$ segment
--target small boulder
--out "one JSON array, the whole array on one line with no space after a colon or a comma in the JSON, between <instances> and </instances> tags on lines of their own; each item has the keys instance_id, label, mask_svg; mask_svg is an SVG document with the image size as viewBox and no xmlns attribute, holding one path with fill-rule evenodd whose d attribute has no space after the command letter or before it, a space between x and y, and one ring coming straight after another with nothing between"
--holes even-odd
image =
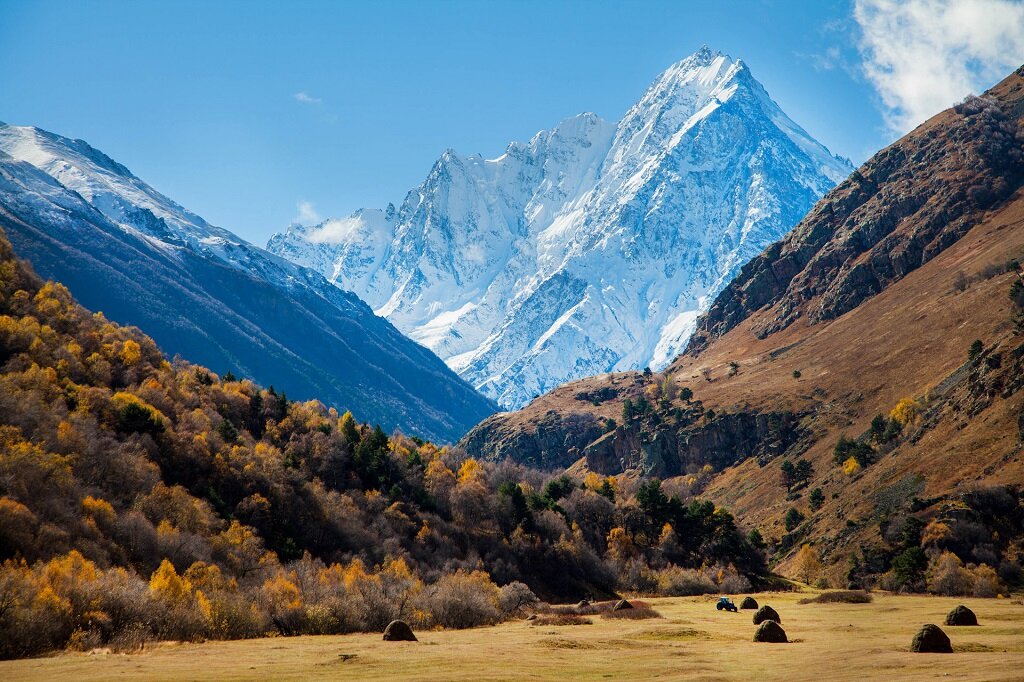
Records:
<instances>
[{"instance_id":1,"label":"small boulder","mask_svg":"<svg viewBox=\"0 0 1024 682\"><path fill-rule=\"evenodd\" d=\"M393 620L385 629L383 637L384 641L418 641L416 637L408 624L400 620Z\"/></svg>"},{"instance_id":2,"label":"small boulder","mask_svg":"<svg viewBox=\"0 0 1024 682\"><path fill-rule=\"evenodd\" d=\"M781 623L781 618L777 612L771 607L766 605L759 608L755 613L753 617L753 624L758 625L765 621L770 620L775 621L777 624Z\"/></svg>"},{"instance_id":3,"label":"small boulder","mask_svg":"<svg viewBox=\"0 0 1024 682\"><path fill-rule=\"evenodd\" d=\"M612 610L616 611L632 609L635 607L631 603L624 599L620 599L613 607Z\"/></svg>"},{"instance_id":4,"label":"small boulder","mask_svg":"<svg viewBox=\"0 0 1024 682\"><path fill-rule=\"evenodd\" d=\"M951 643L947 635L937 626L933 624L925 624L914 637L911 646L911 651L921 653L953 653Z\"/></svg>"},{"instance_id":5,"label":"small boulder","mask_svg":"<svg viewBox=\"0 0 1024 682\"><path fill-rule=\"evenodd\" d=\"M784 630L775 620L764 620L755 633L753 640L755 642L782 643L787 643L788 639Z\"/></svg>"},{"instance_id":6,"label":"small boulder","mask_svg":"<svg viewBox=\"0 0 1024 682\"><path fill-rule=\"evenodd\" d=\"M750 596L746 596L740 603L740 609L753 609L755 610L759 608L758 602L754 598Z\"/></svg>"},{"instance_id":7,"label":"small boulder","mask_svg":"<svg viewBox=\"0 0 1024 682\"><path fill-rule=\"evenodd\" d=\"M949 626L978 626L977 618L974 612L964 605L959 605L948 613L945 620L945 624Z\"/></svg>"}]
</instances>

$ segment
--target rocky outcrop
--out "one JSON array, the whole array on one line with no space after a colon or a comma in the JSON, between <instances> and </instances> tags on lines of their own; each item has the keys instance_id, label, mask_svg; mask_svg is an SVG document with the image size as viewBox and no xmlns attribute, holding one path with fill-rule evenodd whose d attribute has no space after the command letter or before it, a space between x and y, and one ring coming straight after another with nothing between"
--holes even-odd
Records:
<instances>
[{"instance_id":1,"label":"rocky outcrop","mask_svg":"<svg viewBox=\"0 0 1024 682\"><path fill-rule=\"evenodd\" d=\"M785 328L802 316L815 323L836 318L924 264L962 237L986 210L997 206L1014 193L1024 181L1023 135L1018 122L1024 100L1024 66L981 98L973 98L939 115L873 157L836 188L825 196L788 236L745 265L699 322L687 346L687 354L695 354L762 308L773 305L775 313L757 322L751 329L760 339Z\"/></svg>"},{"instance_id":2,"label":"rocky outcrop","mask_svg":"<svg viewBox=\"0 0 1024 682\"><path fill-rule=\"evenodd\" d=\"M584 457L588 470L607 475L631 471L644 475L665 478L698 470L707 464L719 471L752 456L765 461L782 454L802 437L798 415L790 413L759 413L743 411L714 415L693 404L683 408L678 406L645 412L608 431L609 423L589 413L562 413L550 409L532 427L510 421L507 415L496 415L474 428L459 444L475 457L496 460L508 458L520 463L547 469L565 468Z\"/></svg>"},{"instance_id":3,"label":"rocky outcrop","mask_svg":"<svg viewBox=\"0 0 1024 682\"><path fill-rule=\"evenodd\" d=\"M528 426L509 420L507 414L501 413L488 418L472 429L458 444L475 457L497 461L508 459L533 467L550 470L568 467L582 456L584 448L602 436L605 429L605 423L590 413L578 412L564 413L549 409L535 424Z\"/></svg>"},{"instance_id":4,"label":"rocky outcrop","mask_svg":"<svg viewBox=\"0 0 1024 682\"><path fill-rule=\"evenodd\" d=\"M589 470L604 474L614 474L630 470L662 478L679 475L709 465L718 471L751 457L768 459L781 454L798 440L797 417L790 413L761 414L746 412L719 415L693 423L684 418L675 423L642 421L621 426L597 439L583 450Z\"/></svg>"}]
</instances>

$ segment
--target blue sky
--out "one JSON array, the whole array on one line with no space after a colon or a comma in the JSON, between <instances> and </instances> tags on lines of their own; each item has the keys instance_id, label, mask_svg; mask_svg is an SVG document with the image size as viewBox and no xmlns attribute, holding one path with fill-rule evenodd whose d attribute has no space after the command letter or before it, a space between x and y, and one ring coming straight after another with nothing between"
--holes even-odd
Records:
<instances>
[{"instance_id":1,"label":"blue sky","mask_svg":"<svg viewBox=\"0 0 1024 682\"><path fill-rule=\"evenodd\" d=\"M963 0L953 10L945 0L895 0L658 2L201 2L0 0L0 121L41 127L91 142L163 192L209 220L260 244L296 217L298 202L308 202L321 217L346 215L356 208L398 202L420 181L445 148L497 157L511 139L523 140L582 110L613 120L618 119L662 69L706 44L743 60L785 111L831 150L859 162L950 99L991 84L1024 54L1024 15L1011 0ZM926 78L942 81L937 95L909 94L907 84ZM931 74L913 66L915 58L935 63ZM937 3L947 23L933 21Z\"/></svg>"}]
</instances>

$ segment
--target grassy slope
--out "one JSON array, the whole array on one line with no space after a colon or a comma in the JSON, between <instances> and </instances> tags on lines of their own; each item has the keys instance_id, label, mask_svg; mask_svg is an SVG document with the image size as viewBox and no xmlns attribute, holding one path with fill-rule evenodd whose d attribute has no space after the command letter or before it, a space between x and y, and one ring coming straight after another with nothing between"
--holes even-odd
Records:
<instances>
[{"instance_id":1,"label":"grassy slope","mask_svg":"<svg viewBox=\"0 0 1024 682\"><path fill-rule=\"evenodd\" d=\"M974 228L965 237L918 270L834 321L812 325L801 321L760 341L748 329L762 317L774 315L774 309L763 310L716 341L696 358L682 355L667 371L682 385L691 386L696 398L717 411L790 409L798 412L814 408L816 441L804 456L812 462L816 473L808 488L823 487L826 505L817 513L808 539L828 539L844 533L842 546L852 547L878 533L873 523L847 536L846 520L865 520L874 512L874 494L909 473L922 474L926 481L921 497L949 493L973 484L1004 484L1024 481L1024 453L1017 442L1017 416L1024 408L1024 394L1019 392L1007 399L996 396L991 406L975 417L949 412L916 443L906 442L851 481L834 465L832 449L841 434L854 436L866 431L874 414L887 413L903 396L922 396L966 361L967 348L975 338L991 346L1001 341L1016 346L1010 325L1011 305L1008 294L1013 272L975 283L962 293L953 293L954 278L960 270L970 277L986 266L1024 255L1024 193L1020 193ZM750 459L715 476L706 494L750 525L777 537L783 534L781 519L789 505L775 463L763 469ZM557 388L518 413L503 415L511 429L527 429L550 410L588 413L619 419L622 402L613 399L596 407L576 399L575 394L611 385L628 386L642 378L635 372L594 377ZM736 377L726 376L731 360L741 365ZM704 367L713 371L710 384L700 376ZM846 568L845 561L839 561L835 578ZM794 503L806 512L805 498ZM793 379L793 370L801 371L801 379Z\"/></svg>"},{"instance_id":2,"label":"grassy slope","mask_svg":"<svg viewBox=\"0 0 1024 682\"><path fill-rule=\"evenodd\" d=\"M850 482L834 466L832 450L840 434L856 435L865 431L875 413L886 413L904 396L922 396L965 361L968 346L976 338L990 346L1001 340L1011 341L1009 288L1014 274L1008 273L974 284L963 293L953 293L953 280L959 270L970 276L989 264L1024 254L1024 197L1020 197L971 231L966 237L920 269L832 323L811 326L798 323L761 341L753 337L745 322L715 343L697 359L682 357L672 369L708 405L718 408L741 404L762 407L785 406L810 407L814 388L824 389L827 411L819 410L815 425L822 435L805 455L818 472L809 487L823 487L827 498L813 533L818 537L839 531L848 519L861 519L873 513L873 494L911 472L925 476L924 496L944 494L966 485L1018 483L1024 479L1024 457L1017 442L1017 416L1024 407L1024 396L1017 394L1005 400L997 396L992 405L975 418L949 412L916 443L907 442ZM750 460L717 476L708 493L720 504L730 507L748 524L771 528L789 505L774 468L767 473ZM710 384L694 377L708 366L718 378ZM740 362L739 375L725 378L729 361ZM800 344L772 359L770 351ZM794 369L802 372L799 380L792 378ZM840 499L831 500L831 492L840 492Z\"/></svg>"},{"instance_id":3,"label":"grassy slope","mask_svg":"<svg viewBox=\"0 0 1024 682\"><path fill-rule=\"evenodd\" d=\"M946 676L959 680L1017 680L1024 665L1024 606L1007 600L962 600L979 615L980 627L945 629L957 651L953 655L913 654L908 649L915 630L923 623L942 623L945 613L962 601L950 598L877 595L872 604L796 604L799 594L756 595L757 599L778 608L791 643L786 645L754 644L750 610L735 614L714 611L712 598L680 598L651 600L664 619L641 621L606 621L594 616L594 625L535 627L521 621L472 630L419 633L419 643L386 643L378 635L314 636L183 645L163 645L136 655L64 654L48 658L0 662L0 677L9 681L60 677L83 681L122 678L156 680L187 679L234 680L259 679L438 679L440 670L446 680L525 679L601 679L626 677L640 679L763 680L880 679L923 680ZM343 661L341 654L356 655Z\"/></svg>"}]
</instances>

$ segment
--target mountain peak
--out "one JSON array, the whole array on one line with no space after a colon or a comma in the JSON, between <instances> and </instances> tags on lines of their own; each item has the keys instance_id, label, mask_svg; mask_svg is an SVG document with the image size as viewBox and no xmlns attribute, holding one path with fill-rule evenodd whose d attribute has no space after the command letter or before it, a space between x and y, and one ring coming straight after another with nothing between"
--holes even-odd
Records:
<instances>
[{"instance_id":1,"label":"mountain peak","mask_svg":"<svg viewBox=\"0 0 1024 682\"><path fill-rule=\"evenodd\" d=\"M483 163L447 152L399 210L394 223L378 231L388 239L365 239L363 231L340 231L329 245L276 238L271 248L314 267L338 284L364 298L378 313L446 360L458 373L506 407L517 407L565 380L612 370L665 366L682 347L699 312L749 258L783 235L848 170L775 107L741 62L706 46L664 71L619 123L606 121L585 111L535 134L528 144L510 144L504 155Z\"/></svg>"}]
</instances>

